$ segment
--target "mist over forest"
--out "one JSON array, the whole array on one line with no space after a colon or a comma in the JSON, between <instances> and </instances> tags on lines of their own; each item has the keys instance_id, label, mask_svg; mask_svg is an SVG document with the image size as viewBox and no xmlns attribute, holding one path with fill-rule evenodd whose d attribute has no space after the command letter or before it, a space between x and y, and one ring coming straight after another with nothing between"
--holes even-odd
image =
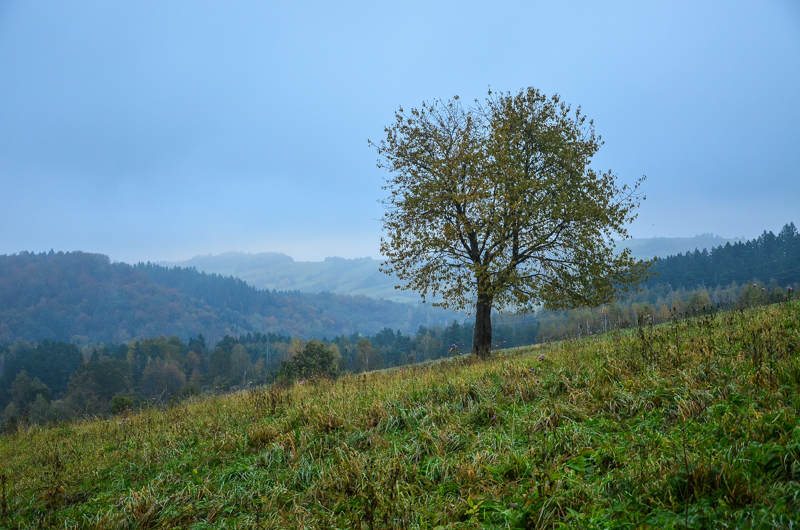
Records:
<instances>
[{"instance_id":1,"label":"mist over forest","mask_svg":"<svg viewBox=\"0 0 800 530\"><path fill-rule=\"evenodd\" d=\"M379 260L329 258L322 262L300 262L280 253L249 254L232 252L216 256L200 256L178 265L143 263L132 265L116 262L101 254L52 252L36 254L29 252L0 256L0 343L49 339L82 343L119 342L173 334L185 340L202 333L211 342L248 333L279 333L306 339L358 333L369 335L388 328L410 335L423 326L431 328L465 320L465 315L418 303L416 292L395 290L397 279L379 272ZM657 255L682 244L683 248L702 241L725 242L714 247L682 252L654 261L653 269L657 274L643 284L643 293L721 288L755 279L762 282L775 281L782 285L797 281L800 258L796 228L790 222L776 235L767 231L755 240L732 242L709 234L692 238L658 238L634 241L630 247L636 255L645 252ZM536 315L497 315L497 319L535 320L549 314L541 311ZM650 305L662 306L666 296L651 297ZM619 303L641 302L641 293Z\"/></svg>"},{"instance_id":2,"label":"mist over forest","mask_svg":"<svg viewBox=\"0 0 800 530\"><path fill-rule=\"evenodd\" d=\"M202 272L224 276L234 276L259 289L296 291L314 293L328 291L338 294L359 295L399 302L420 303L420 296L413 291L394 289L403 282L394 276L383 274L379 269L382 261L368 257L353 259L329 257L322 261L297 261L285 254L276 252L250 253L232 251L216 255L200 255L184 261L169 262L163 261L158 264L167 267L193 267ZM619 248L630 248L633 255L641 259L663 258L681 253L712 248L739 241L712 234L702 234L693 237L657 238L633 238L620 243Z\"/></svg>"},{"instance_id":3,"label":"mist over forest","mask_svg":"<svg viewBox=\"0 0 800 530\"><path fill-rule=\"evenodd\" d=\"M26 252L0 257L0 344L22 340L34 341L45 339L81 342L125 342L135 338L177 335L184 340L202 333L215 343L227 335L276 332L304 338L358 332L373 333L387 326L407 333L422 325L445 324L456 314L426 305L401 304L360 296L339 295L330 292L306 293L257 289L237 278L199 272L193 268L165 267L148 263L135 264L112 263L107 256L80 252L51 252L37 254Z\"/></svg>"}]
</instances>

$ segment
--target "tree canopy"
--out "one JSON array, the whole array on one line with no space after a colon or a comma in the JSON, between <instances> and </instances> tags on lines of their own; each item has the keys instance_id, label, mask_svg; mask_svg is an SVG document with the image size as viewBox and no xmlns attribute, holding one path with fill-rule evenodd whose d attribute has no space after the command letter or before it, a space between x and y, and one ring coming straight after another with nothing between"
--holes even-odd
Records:
<instances>
[{"instance_id":1,"label":"tree canopy","mask_svg":"<svg viewBox=\"0 0 800 530\"><path fill-rule=\"evenodd\" d=\"M386 259L382 269L406 282L401 288L439 297L434 304L453 309L475 308L476 322L473 348L481 356L488 356L491 346L491 308L529 310L539 307L558 309L604 303L635 287L647 272L647 263L633 259L628 250L615 255L613 241L628 238L626 227L634 218L642 197L637 193L644 176L632 186L618 186L613 172L596 172L589 163L603 142L579 108L574 111L556 95L548 98L535 88L529 88L516 94L490 94L485 101L466 108L457 97L448 102L437 100L406 112L400 108L393 124L385 129L386 139L375 145L380 157L378 166L392 173L387 179L381 250Z\"/></svg>"}]
</instances>

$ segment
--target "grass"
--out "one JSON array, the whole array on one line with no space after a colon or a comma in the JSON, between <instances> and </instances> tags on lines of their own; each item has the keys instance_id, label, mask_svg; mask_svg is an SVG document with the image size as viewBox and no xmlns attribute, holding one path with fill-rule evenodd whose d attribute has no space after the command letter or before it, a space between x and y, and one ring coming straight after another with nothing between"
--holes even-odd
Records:
<instances>
[{"instance_id":1,"label":"grass","mask_svg":"<svg viewBox=\"0 0 800 530\"><path fill-rule=\"evenodd\" d=\"M167 409L151 409L138 414L48 427L32 427L0 439L0 526L11 528L740 528L789 528L800 524L800 304L786 303L752 310L730 312L536 349L507 350L486 362L460 358L431 365L297 385L288 389L262 388L234 395L202 398Z\"/></svg>"}]
</instances>

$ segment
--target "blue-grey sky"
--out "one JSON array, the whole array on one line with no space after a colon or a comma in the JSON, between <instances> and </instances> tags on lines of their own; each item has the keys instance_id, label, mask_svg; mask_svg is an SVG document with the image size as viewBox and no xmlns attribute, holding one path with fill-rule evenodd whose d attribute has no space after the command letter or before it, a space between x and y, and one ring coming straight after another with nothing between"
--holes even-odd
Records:
<instances>
[{"instance_id":1,"label":"blue-grey sky","mask_svg":"<svg viewBox=\"0 0 800 530\"><path fill-rule=\"evenodd\" d=\"M398 106L411 107L435 98L483 98L488 90L515 91L531 85L582 107L606 142L594 160L597 169L612 169L624 183L646 174L646 201L630 231L635 237L687 236L711 231L726 237L751 236L800 220L800 3L795 1L729 2L146 2L51 2L0 0L0 254L31 250L80 250L104 253L119 261L174 260L231 250L284 252L300 260L320 260L327 256L378 257L383 172L375 167L376 156L366 139L379 140Z\"/></svg>"}]
</instances>

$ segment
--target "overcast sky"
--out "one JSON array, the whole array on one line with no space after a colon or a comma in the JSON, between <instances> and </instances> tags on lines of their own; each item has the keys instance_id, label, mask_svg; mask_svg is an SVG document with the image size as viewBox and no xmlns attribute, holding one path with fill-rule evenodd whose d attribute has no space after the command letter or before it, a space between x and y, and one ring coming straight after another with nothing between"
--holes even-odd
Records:
<instances>
[{"instance_id":1,"label":"overcast sky","mask_svg":"<svg viewBox=\"0 0 800 530\"><path fill-rule=\"evenodd\" d=\"M99 252L121 261L175 260L231 250L284 252L299 260L320 260L327 256L378 257L383 172L375 167L376 155L366 140L379 140L398 106L411 107L435 98L483 98L487 90L516 91L531 85L583 109L606 141L593 166L614 171L624 183L647 174L645 202L630 232L634 237L689 236L710 231L726 237L752 237L800 218L800 2L387 2L49 2L0 0L0 254L54 249Z\"/></svg>"}]
</instances>

